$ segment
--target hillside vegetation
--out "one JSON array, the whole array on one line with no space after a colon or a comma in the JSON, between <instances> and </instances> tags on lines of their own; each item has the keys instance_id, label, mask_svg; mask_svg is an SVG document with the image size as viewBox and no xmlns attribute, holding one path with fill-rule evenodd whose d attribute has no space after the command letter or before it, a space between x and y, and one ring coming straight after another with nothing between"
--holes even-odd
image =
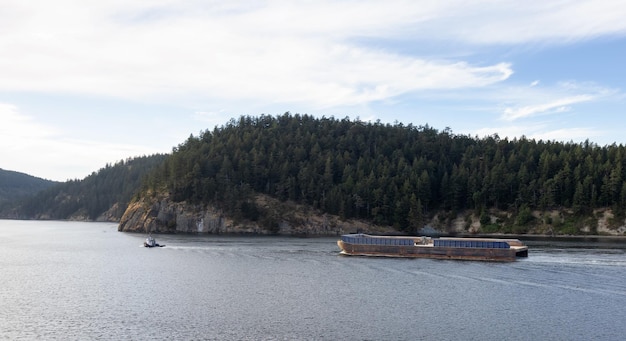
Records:
<instances>
[{"instance_id":1,"label":"hillside vegetation","mask_svg":"<svg viewBox=\"0 0 626 341\"><path fill-rule=\"evenodd\" d=\"M131 198L139 189L143 176L165 160L165 155L153 155L124 160L120 161L113 165L108 164L103 168L81 180L75 180L59 183L24 199L12 202L0 210L0 217L6 218L23 219L90 220L119 221Z\"/></svg>"},{"instance_id":2,"label":"hillside vegetation","mask_svg":"<svg viewBox=\"0 0 626 341\"><path fill-rule=\"evenodd\" d=\"M260 194L301 205L346 219L361 219L377 225L387 225L411 233L435 219L443 224L450 224L461 212L469 212L479 218L484 232L529 232L533 226L543 225L556 232L574 234L582 232L579 218L591 217L598 208L611 209L615 220L623 219L626 202L625 164L626 150L622 145L598 146L592 143L565 143L527 139L501 139L497 135L481 138L455 134L447 128L441 132L429 126L374 123L287 113L279 116L241 117L226 124L190 137L174 149L172 154L148 177L136 199L158 193L167 195L172 201L217 207L231 217L258 223L268 229L273 229L278 221L254 199ZM537 214L556 210L569 213L569 217ZM489 212L506 212L500 218Z\"/></svg>"},{"instance_id":3,"label":"hillside vegetation","mask_svg":"<svg viewBox=\"0 0 626 341\"><path fill-rule=\"evenodd\" d=\"M22 173L8 170L0 169L0 205L27 196L32 195L42 190L57 184L57 182L43 179Z\"/></svg>"}]
</instances>

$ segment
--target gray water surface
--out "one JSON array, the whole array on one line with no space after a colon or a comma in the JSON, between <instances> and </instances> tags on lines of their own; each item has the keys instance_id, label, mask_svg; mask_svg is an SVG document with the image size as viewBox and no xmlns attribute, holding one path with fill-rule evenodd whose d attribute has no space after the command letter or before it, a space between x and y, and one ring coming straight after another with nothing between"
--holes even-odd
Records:
<instances>
[{"instance_id":1,"label":"gray water surface","mask_svg":"<svg viewBox=\"0 0 626 341\"><path fill-rule=\"evenodd\" d=\"M167 247L150 249L141 247L145 235L117 232L117 224L99 223L0 220L0 339L89 340L93 339L246 340L622 340L626 334L626 245L608 248L591 245L553 245L534 241L528 258L511 263L356 257L339 256L335 238L246 237L181 235L156 235L157 241Z\"/></svg>"}]
</instances>

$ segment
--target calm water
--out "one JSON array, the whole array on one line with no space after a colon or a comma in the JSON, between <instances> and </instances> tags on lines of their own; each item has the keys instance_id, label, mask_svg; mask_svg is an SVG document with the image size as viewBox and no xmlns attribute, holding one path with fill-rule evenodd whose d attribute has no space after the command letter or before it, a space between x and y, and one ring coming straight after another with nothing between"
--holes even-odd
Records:
<instances>
[{"instance_id":1,"label":"calm water","mask_svg":"<svg viewBox=\"0 0 626 341\"><path fill-rule=\"evenodd\" d=\"M87 339L334 340L623 340L626 329L626 245L614 242L610 247L533 242L529 258L512 263L495 263L417 259L364 258L339 256L334 238L306 239L270 237L246 237L157 235L157 241L167 247L151 249L140 247L145 236L116 232L117 224L98 223L14 221L0 220L0 339Z\"/></svg>"}]
</instances>

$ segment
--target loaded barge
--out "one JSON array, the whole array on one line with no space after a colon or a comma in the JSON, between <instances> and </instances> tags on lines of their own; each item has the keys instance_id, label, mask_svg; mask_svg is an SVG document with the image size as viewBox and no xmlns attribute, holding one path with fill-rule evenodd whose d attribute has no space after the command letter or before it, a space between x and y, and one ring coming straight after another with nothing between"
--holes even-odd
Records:
<instances>
[{"instance_id":1,"label":"loaded barge","mask_svg":"<svg viewBox=\"0 0 626 341\"><path fill-rule=\"evenodd\" d=\"M439 238L400 236L387 236L371 235L359 233L343 235L337 242L342 254L348 255L423 258L472 260L499 261L514 261L518 257L528 257L528 247L517 239L464 238Z\"/></svg>"}]
</instances>

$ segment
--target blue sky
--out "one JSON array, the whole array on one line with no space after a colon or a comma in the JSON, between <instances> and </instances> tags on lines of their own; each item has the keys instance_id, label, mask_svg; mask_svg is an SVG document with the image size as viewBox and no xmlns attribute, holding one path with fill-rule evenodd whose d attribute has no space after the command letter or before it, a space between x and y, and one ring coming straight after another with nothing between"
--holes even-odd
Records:
<instances>
[{"instance_id":1,"label":"blue sky","mask_svg":"<svg viewBox=\"0 0 626 341\"><path fill-rule=\"evenodd\" d=\"M100 1L0 1L0 167L54 180L80 179L110 163L135 156L169 152L192 134L219 126L242 115L298 113L417 125L427 124L441 130L449 127L454 133L475 136L526 137L538 139L581 142L587 139L600 145L626 144L626 95L626 5L621 1L435 1L214 1L122 0Z\"/></svg>"}]
</instances>

